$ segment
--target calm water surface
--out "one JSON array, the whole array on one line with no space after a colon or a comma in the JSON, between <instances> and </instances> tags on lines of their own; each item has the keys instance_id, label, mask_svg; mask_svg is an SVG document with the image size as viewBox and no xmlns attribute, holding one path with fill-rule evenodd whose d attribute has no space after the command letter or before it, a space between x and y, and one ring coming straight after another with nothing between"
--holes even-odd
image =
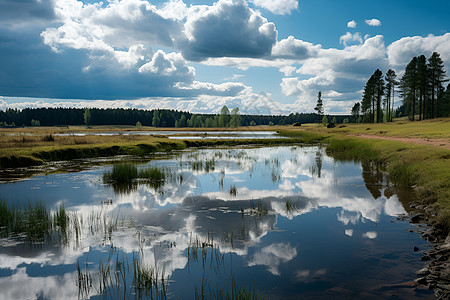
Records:
<instances>
[{"instance_id":1,"label":"calm water surface","mask_svg":"<svg viewBox=\"0 0 450 300\"><path fill-rule=\"evenodd\" d=\"M136 298L171 298L175 299L218 298L242 291L273 299L328 298L346 299L427 298L433 296L421 290L414 290L405 283L416 279L415 272L423 267L420 252L413 252L415 245L422 251L428 247L408 222L396 218L407 213L398 197L411 197L404 193L396 194L386 181L382 172L369 163L338 162L327 156L320 147L282 147L247 149L213 149L184 152L138 165L139 170L155 166L167 173L167 181L154 184L140 180L123 185L104 182L103 174L112 170L112 165L93 167L81 172L40 175L18 182L0 184L0 199L10 207L23 203L41 203L54 212L63 204L69 219L65 232L50 232L43 241L31 242L22 236L0 238L0 299Z\"/></svg>"},{"instance_id":2,"label":"calm water surface","mask_svg":"<svg viewBox=\"0 0 450 300\"><path fill-rule=\"evenodd\" d=\"M55 136L85 136L89 135L104 136L128 135L161 136L168 136L169 139L243 139L268 139L287 138L282 136L281 136L275 131L109 131L107 132L74 132L55 134Z\"/></svg>"}]
</instances>

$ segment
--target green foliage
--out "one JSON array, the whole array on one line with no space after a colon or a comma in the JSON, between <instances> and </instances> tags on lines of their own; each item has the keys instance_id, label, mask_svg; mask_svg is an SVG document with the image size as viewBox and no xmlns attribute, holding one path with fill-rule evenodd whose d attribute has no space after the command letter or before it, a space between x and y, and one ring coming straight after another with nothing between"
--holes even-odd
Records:
<instances>
[{"instance_id":1,"label":"green foliage","mask_svg":"<svg viewBox=\"0 0 450 300\"><path fill-rule=\"evenodd\" d=\"M232 110L231 112L230 127L238 128L241 124L241 117L239 112L239 108L237 107L233 109Z\"/></svg>"},{"instance_id":2,"label":"green foliage","mask_svg":"<svg viewBox=\"0 0 450 300\"><path fill-rule=\"evenodd\" d=\"M157 110L156 109L153 113L152 126L155 127L159 127L160 125L159 111Z\"/></svg>"},{"instance_id":3,"label":"green foliage","mask_svg":"<svg viewBox=\"0 0 450 300\"><path fill-rule=\"evenodd\" d=\"M349 123L349 119L347 118L346 117L343 121L343 124L345 124Z\"/></svg>"},{"instance_id":4,"label":"green foliage","mask_svg":"<svg viewBox=\"0 0 450 300\"><path fill-rule=\"evenodd\" d=\"M221 110L218 120L218 127L228 127L229 125L230 116L230 112L227 106L225 105L224 105Z\"/></svg>"},{"instance_id":5,"label":"green foliage","mask_svg":"<svg viewBox=\"0 0 450 300\"><path fill-rule=\"evenodd\" d=\"M382 72L378 68L369 79L364 87L363 98L361 102L361 110L363 114L363 118L365 122L371 122L373 123L378 122L378 123L383 121L381 107L382 97L384 94L384 81Z\"/></svg>"},{"instance_id":6,"label":"green foliage","mask_svg":"<svg viewBox=\"0 0 450 300\"><path fill-rule=\"evenodd\" d=\"M90 126L91 124L91 113L89 108L85 108L84 110L83 119L84 117L84 122L86 126Z\"/></svg>"},{"instance_id":7,"label":"green foliage","mask_svg":"<svg viewBox=\"0 0 450 300\"><path fill-rule=\"evenodd\" d=\"M91 115L90 126L97 125L122 125L135 126L138 121L144 126L152 126L154 118L156 114L155 124L159 127L187 127L187 122L194 115L200 118L203 126L206 126L206 121L209 117L212 121L208 121L208 127L218 127L220 114L193 114L192 113L166 109L150 110L126 109L110 109L90 108L89 110ZM0 126L12 126L11 123L20 124L30 124L31 120L39 120L41 126L67 125L85 125L83 118L84 114L84 109L69 108L26 108L22 110L8 109L5 111L0 110ZM292 113L286 116L284 115L257 115L239 114L240 126L267 125L271 122L278 125L298 123L302 124L320 121L317 114L313 113ZM336 116L338 124L348 116ZM191 127L195 127L195 122L191 120ZM227 127L231 124L227 123Z\"/></svg>"},{"instance_id":8,"label":"green foliage","mask_svg":"<svg viewBox=\"0 0 450 300\"><path fill-rule=\"evenodd\" d=\"M370 145L370 142L366 142L366 140L350 139L340 139L334 138L329 141L326 152L335 158L343 160L369 160L377 156L378 152L373 149Z\"/></svg>"},{"instance_id":9,"label":"green foliage","mask_svg":"<svg viewBox=\"0 0 450 300\"><path fill-rule=\"evenodd\" d=\"M210 117L208 117L205 121L205 126L206 128L210 128L215 127L214 124L214 122L212 118Z\"/></svg>"},{"instance_id":10,"label":"green foliage","mask_svg":"<svg viewBox=\"0 0 450 300\"><path fill-rule=\"evenodd\" d=\"M360 117L361 104L358 102L359 103L355 103L351 110L351 114L353 115L355 122L355 123L359 123L358 121Z\"/></svg>"},{"instance_id":11,"label":"green foliage","mask_svg":"<svg viewBox=\"0 0 450 300\"><path fill-rule=\"evenodd\" d=\"M141 130L143 126L142 125L140 121L137 121L135 126L137 126L135 127L139 130Z\"/></svg>"},{"instance_id":12,"label":"green foliage","mask_svg":"<svg viewBox=\"0 0 450 300\"><path fill-rule=\"evenodd\" d=\"M429 86L429 90L431 93L430 102L428 112L430 118L445 116L450 114L450 110L448 109L446 110L442 107L445 106L445 98L441 96L443 89L443 84L449 80L445 78L445 67L439 53L434 52L428 60L428 72Z\"/></svg>"},{"instance_id":13,"label":"green foliage","mask_svg":"<svg viewBox=\"0 0 450 300\"><path fill-rule=\"evenodd\" d=\"M322 119L322 123L324 127L325 126L328 124L328 119L326 115L324 115Z\"/></svg>"},{"instance_id":14,"label":"green foliage","mask_svg":"<svg viewBox=\"0 0 450 300\"><path fill-rule=\"evenodd\" d=\"M40 126L40 122L41 121L37 120L32 119L31 122L31 126Z\"/></svg>"},{"instance_id":15,"label":"green foliage","mask_svg":"<svg viewBox=\"0 0 450 300\"><path fill-rule=\"evenodd\" d=\"M444 88L443 84L449 80L445 78L445 67L438 53L434 52L428 60L424 55L413 57L406 67L400 82L400 89L403 102L402 109L402 113L409 116L409 119L414 121L417 117L416 116L418 113L418 120L433 118L447 115L448 111L442 108L445 106Z\"/></svg>"}]
</instances>

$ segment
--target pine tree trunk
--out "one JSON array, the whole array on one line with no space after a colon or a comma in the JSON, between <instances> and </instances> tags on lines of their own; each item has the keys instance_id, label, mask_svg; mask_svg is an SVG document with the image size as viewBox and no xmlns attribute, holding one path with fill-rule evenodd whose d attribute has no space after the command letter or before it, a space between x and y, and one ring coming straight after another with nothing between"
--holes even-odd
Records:
<instances>
[{"instance_id":1,"label":"pine tree trunk","mask_svg":"<svg viewBox=\"0 0 450 300\"><path fill-rule=\"evenodd\" d=\"M431 118L434 119L434 106L435 88L433 84L432 89L432 97L431 101L432 99L431 104Z\"/></svg>"},{"instance_id":2,"label":"pine tree trunk","mask_svg":"<svg viewBox=\"0 0 450 300\"><path fill-rule=\"evenodd\" d=\"M393 87L392 94L392 107L390 120L392 123L393 118L394 104L394 103L395 87Z\"/></svg>"},{"instance_id":3,"label":"pine tree trunk","mask_svg":"<svg viewBox=\"0 0 450 300\"><path fill-rule=\"evenodd\" d=\"M422 119L422 108L423 96L421 91L419 99L419 121L423 120Z\"/></svg>"}]
</instances>

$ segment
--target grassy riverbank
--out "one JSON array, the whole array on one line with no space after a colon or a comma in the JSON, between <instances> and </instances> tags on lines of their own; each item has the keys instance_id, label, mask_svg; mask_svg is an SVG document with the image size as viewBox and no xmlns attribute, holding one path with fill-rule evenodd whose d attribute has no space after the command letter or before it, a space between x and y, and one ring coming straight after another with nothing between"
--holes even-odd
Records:
<instances>
[{"instance_id":1,"label":"grassy riverbank","mask_svg":"<svg viewBox=\"0 0 450 300\"><path fill-rule=\"evenodd\" d=\"M10 131L0 130L0 168L11 168L29 166L42 164L46 161L68 160L82 158L105 157L119 155L128 155L143 156L157 152L168 152L174 150L180 150L191 147L233 146L247 144L271 145L304 142L313 142L301 137L295 137L283 139L195 139L191 140L169 139L165 136L157 135L68 135L61 136L57 133L66 133L68 129L52 128L17 128ZM111 128L106 128L102 126L89 129L79 128L77 132L108 131L118 131ZM256 127L255 130L267 130L267 127ZM120 131L135 129L131 128L119 128ZM223 130L223 128L215 128L211 131ZM145 130L155 130L155 128L146 128Z\"/></svg>"},{"instance_id":2,"label":"grassy riverbank","mask_svg":"<svg viewBox=\"0 0 450 300\"><path fill-rule=\"evenodd\" d=\"M446 143L450 142L450 119L445 119L414 123L404 121L388 124L353 124L338 128L328 129L324 127L313 125L300 128L289 127L279 131L290 136L304 136L309 139L322 138L327 147L327 153L338 159L349 160L370 160L375 161L385 166L392 182L397 185L414 187L417 192L419 200L427 207L431 208L429 213L436 226L448 233L450 228L450 150L446 148Z\"/></svg>"}]
</instances>

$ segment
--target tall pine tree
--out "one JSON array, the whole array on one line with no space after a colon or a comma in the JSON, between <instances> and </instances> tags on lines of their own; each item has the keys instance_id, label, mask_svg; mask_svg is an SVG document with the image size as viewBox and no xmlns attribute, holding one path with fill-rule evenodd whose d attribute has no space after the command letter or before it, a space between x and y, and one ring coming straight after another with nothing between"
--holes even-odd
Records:
<instances>
[{"instance_id":1,"label":"tall pine tree","mask_svg":"<svg viewBox=\"0 0 450 300\"><path fill-rule=\"evenodd\" d=\"M361 103L361 109L363 116L363 122L374 122L374 118L375 116L373 107L374 107L375 82L374 76L373 74L366 83L364 88L363 97Z\"/></svg>"},{"instance_id":2,"label":"tall pine tree","mask_svg":"<svg viewBox=\"0 0 450 300\"><path fill-rule=\"evenodd\" d=\"M406 112L408 113L410 120L414 121L414 118L416 110L417 87L418 83L417 61L417 57L414 57L406 67L405 72L401 79L400 85L402 98L404 103L406 107Z\"/></svg>"},{"instance_id":3,"label":"tall pine tree","mask_svg":"<svg viewBox=\"0 0 450 300\"><path fill-rule=\"evenodd\" d=\"M382 72L378 69L373 73L374 79L374 83L375 87L374 90L375 94L374 95L374 99L376 102L376 119L377 123L383 122L381 106L382 98L384 94L384 81Z\"/></svg>"},{"instance_id":4,"label":"tall pine tree","mask_svg":"<svg viewBox=\"0 0 450 300\"><path fill-rule=\"evenodd\" d=\"M419 121L425 119L426 105L427 96L429 91L430 84L429 83L429 78L428 74L429 72L425 55L420 55L417 60L417 78L418 76L417 85L417 89L419 100Z\"/></svg>"},{"instance_id":5,"label":"tall pine tree","mask_svg":"<svg viewBox=\"0 0 450 300\"><path fill-rule=\"evenodd\" d=\"M443 89L443 83L449 81L445 79L445 74L444 65L442 60L437 52L434 52L428 60L429 77L431 88L431 118L434 118L436 116L441 116L439 106L441 105L437 101L437 97Z\"/></svg>"},{"instance_id":6,"label":"tall pine tree","mask_svg":"<svg viewBox=\"0 0 450 300\"><path fill-rule=\"evenodd\" d=\"M390 69L386 72L385 78L386 82L386 120L392 122L392 113L394 109L394 104L395 86L399 83L395 80L397 76L394 70Z\"/></svg>"}]
</instances>

